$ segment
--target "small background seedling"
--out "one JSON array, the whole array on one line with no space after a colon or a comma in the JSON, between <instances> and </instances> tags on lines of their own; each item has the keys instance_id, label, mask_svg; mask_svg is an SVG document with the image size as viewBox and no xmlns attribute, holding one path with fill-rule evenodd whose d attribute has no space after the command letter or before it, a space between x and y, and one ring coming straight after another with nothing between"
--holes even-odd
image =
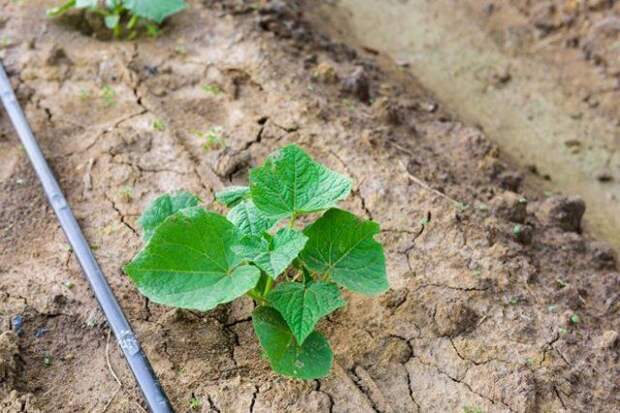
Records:
<instances>
[{"instance_id":1,"label":"small background seedling","mask_svg":"<svg viewBox=\"0 0 620 413\"><path fill-rule=\"evenodd\" d=\"M109 85L105 84L101 89L100 96L103 102L106 107L111 107L116 105L116 93L114 89Z\"/></svg>"},{"instance_id":2,"label":"small background seedling","mask_svg":"<svg viewBox=\"0 0 620 413\"><path fill-rule=\"evenodd\" d=\"M4 34L1 38L0 36L0 47L1 49L9 47L11 44L11 38L5 35Z\"/></svg>"},{"instance_id":3,"label":"small background seedling","mask_svg":"<svg viewBox=\"0 0 620 413\"><path fill-rule=\"evenodd\" d=\"M189 403L190 405L190 409L193 410L198 410L202 406L202 402L197 398L193 395L192 396Z\"/></svg>"},{"instance_id":4,"label":"small background seedling","mask_svg":"<svg viewBox=\"0 0 620 413\"><path fill-rule=\"evenodd\" d=\"M47 11L49 17L58 17L74 9L86 10L102 17L106 28L112 31L114 37L119 38L125 36L129 39L136 37L140 29L145 29L147 34L152 37L156 37L161 33L160 24L168 17L188 7L184 0L151 0L147 1L125 0L108 0L104 1L94 0L69 0L62 4Z\"/></svg>"},{"instance_id":5,"label":"small background seedling","mask_svg":"<svg viewBox=\"0 0 620 413\"><path fill-rule=\"evenodd\" d=\"M120 189L118 193L121 198L124 202L130 202L133 198L133 189L130 185L125 185L120 188Z\"/></svg>"},{"instance_id":6,"label":"small background seedling","mask_svg":"<svg viewBox=\"0 0 620 413\"><path fill-rule=\"evenodd\" d=\"M465 406L463 409L463 413L485 413L481 408L477 407L475 407Z\"/></svg>"},{"instance_id":7,"label":"small background seedling","mask_svg":"<svg viewBox=\"0 0 620 413\"><path fill-rule=\"evenodd\" d=\"M517 224L513 226L512 232L515 237L519 237L522 233L522 226L521 224Z\"/></svg>"},{"instance_id":8,"label":"small background seedling","mask_svg":"<svg viewBox=\"0 0 620 413\"><path fill-rule=\"evenodd\" d=\"M80 99L80 100L84 101L88 100L92 98L92 94L91 90L84 88L80 88L78 95Z\"/></svg>"},{"instance_id":9,"label":"small background seedling","mask_svg":"<svg viewBox=\"0 0 620 413\"><path fill-rule=\"evenodd\" d=\"M157 120L154 120L152 125L155 130L160 131L164 131L166 127L166 126L163 120L159 119L155 119Z\"/></svg>"},{"instance_id":10,"label":"small background seedling","mask_svg":"<svg viewBox=\"0 0 620 413\"><path fill-rule=\"evenodd\" d=\"M204 139L203 149L207 152L211 150L220 148L224 146L223 127L211 127L205 132L198 131L194 130L195 131L190 132L199 139Z\"/></svg>"},{"instance_id":11,"label":"small background seedling","mask_svg":"<svg viewBox=\"0 0 620 413\"><path fill-rule=\"evenodd\" d=\"M218 95L222 93L222 90L217 84L213 83L207 83L209 84L205 84L202 86L202 90L208 94L213 95Z\"/></svg>"}]
</instances>

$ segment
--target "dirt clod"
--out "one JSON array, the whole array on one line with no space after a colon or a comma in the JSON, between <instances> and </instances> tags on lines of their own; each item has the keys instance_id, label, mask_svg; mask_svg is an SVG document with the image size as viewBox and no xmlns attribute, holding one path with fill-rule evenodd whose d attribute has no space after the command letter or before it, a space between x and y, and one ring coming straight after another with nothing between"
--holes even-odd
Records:
<instances>
[{"instance_id":1,"label":"dirt clod","mask_svg":"<svg viewBox=\"0 0 620 413\"><path fill-rule=\"evenodd\" d=\"M8 331L0 334L0 384L5 385L5 384L12 385L16 376L18 368L18 354L19 356L18 340L17 336L12 331Z\"/></svg>"},{"instance_id":2,"label":"dirt clod","mask_svg":"<svg viewBox=\"0 0 620 413\"><path fill-rule=\"evenodd\" d=\"M370 98L370 91L369 80L365 70L363 67L357 67L352 72L342 79L341 85L343 92L352 95L361 101L367 103Z\"/></svg>"},{"instance_id":3,"label":"dirt clod","mask_svg":"<svg viewBox=\"0 0 620 413\"><path fill-rule=\"evenodd\" d=\"M438 306L435 316L435 322L437 329L437 333L441 336L454 337L468 330L473 327L479 316L470 308L464 304L459 302L444 304Z\"/></svg>"},{"instance_id":4,"label":"dirt clod","mask_svg":"<svg viewBox=\"0 0 620 413\"><path fill-rule=\"evenodd\" d=\"M578 232L581 227L581 221L586 207L584 201L578 197L553 196L544 201L537 212L537 216L545 225L556 226L566 231L571 231Z\"/></svg>"},{"instance_id":5,"label":"dirt clod","mask_svg":"<svg viewBox=\"0 0 620 413\"><path fill-rule=\"evenodd\" d=\"M597 344L599 348L604 349L611 349L615 348L618 343L618 332L610 330L606 330L598 339L598 343Z\"/></svg>"},{"instance_id":6,"label":"dirt clod","mask_svg":"<svg viewBox=\"0 0 620 413\"><path fill-rule=\"evenodd\" d=\"M524 223L527 215L527 201L524 197L512 192L505 192L495 196L490 203L492 209L492 213L496 216L511 222L520 223Z\"/></svg>"},{"instance_id":7,"label":"dirt clod","mask_svg":"<svg viewBox=\"0 0 620 413\"><path fill-rule=\"evenodd\" d=\"M373 112L376 117L384 123L392 125L398 125L401 121L398 106L385 97L380 97L373 102L372 107Z\"/></svg>"},{"instance_id":8,"label":"dirt clod","mask_svg":"<svg viewBox=\"0 0 620 413\"><path fill-rule=\"evenodd\" d=\"M338 75L333 66L325 62L321 62L323 63L318 64L313 73L313 77L317 80L323 83L336 83L339 79Z\"/></svg>"},{"instance_id":9,"label":"dirt clod","mask_svg":"<svg viewBox=\"0 0 620 413\"><path fill-rule=\"evenodd\" d=\"M4 413L41 413L41 411L33 406L35 400L32 394L26 394L20 395L17 391L13 390L2 400L0 400L0 410Z\"/></svg>"}]
</instances>

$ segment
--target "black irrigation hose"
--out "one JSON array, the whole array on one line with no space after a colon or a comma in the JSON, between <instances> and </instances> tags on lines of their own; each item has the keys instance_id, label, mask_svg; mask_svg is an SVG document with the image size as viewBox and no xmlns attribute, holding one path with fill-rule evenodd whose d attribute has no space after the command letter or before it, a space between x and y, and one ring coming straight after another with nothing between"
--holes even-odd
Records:
<instances>
[{"instance_id":1,"label":"black irrigation hose","mask_svg":"<svg viewBox=\"0 0 620 413\"><path fill-rule=\"evenodd\" d=\"M108 322L142 391L150 410L154 413L163 413L174 412L151 366L102 272L49 166L46 161L12 89L11 85L1 62L0 63L0 97L18 135L39 178L48 199L74 252Z\"/></svg>"}]
</instances>

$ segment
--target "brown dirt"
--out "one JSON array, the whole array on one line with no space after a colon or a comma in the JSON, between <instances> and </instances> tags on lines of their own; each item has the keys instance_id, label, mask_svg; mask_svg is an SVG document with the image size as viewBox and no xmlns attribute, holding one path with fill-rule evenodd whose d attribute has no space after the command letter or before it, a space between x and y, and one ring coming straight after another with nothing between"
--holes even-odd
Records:
<instances>
[{"instance_id":1,"label":"brown dirt","mask_svg":"<svg viewBox=\"0 0 620 413\"><path fill-rule=\"evenodd\" d=\"M241 1L192 1L192 10L172 18L162 38L110 43L83 36L70 27L46 20L42 12L51 2L33 1L19 4L3 0L0 28L8 46L0 52L31 123L105 272L177 410L188 411L192 395L202 401L202 412L417 412L544 412L619 411L618 346L620 279L613 250L579 232L580 203L572 198L550 198L520 189L520 172L511 169L481 131L452 119L415 80L390 63L330 39L304 20L304 4L262 1L257 7ZM336 362L330 378L306 383L277 377L263 360L249 321L252 303L244 299L207 314L173 310L146 302L119 269L140 247L135 221L144 207L160 192L183 188L196 192L212 209L213 193L225 184L246 182L248 168L261 162L269 152L287 142L299 143L324 163L355 178L354 196L345 206L382 224L391 290L378 299L350 295L348 305L320 325L333 344ZM141 399L21 149L4 113L0 114L0 407L9 412L142 411ZM224 144L205 150L204 132L220 126ZM218 84L221 94L205 93L204 84ZM17 333L12 319L23 316L23 328ZM167 125L162 132L152 126L157 118Z\"/></svg>"}]
</instances>

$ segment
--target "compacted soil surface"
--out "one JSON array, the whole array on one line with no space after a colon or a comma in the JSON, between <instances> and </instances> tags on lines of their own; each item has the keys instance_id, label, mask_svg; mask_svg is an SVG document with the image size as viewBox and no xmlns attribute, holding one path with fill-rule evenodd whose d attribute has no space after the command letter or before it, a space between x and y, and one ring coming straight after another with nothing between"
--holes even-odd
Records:
<instances>
[{"instance_id":1,"label":"compacted soil surface","mask_svg":"<svg viewBox=\"0 0 620 413\"><path fill-rule=\"evenodd\" d=\"M372 50L356 49L325 34L330 31L313 23L311 2L192 1L190 9L170 19L160 37L113 42L101 37L96 22L82 23L76 16L50 22L43 11L54 2L0 0L0 53L21 102L98 259L177 412L619 412L620 278L613 249L580 230L586 203L573 196L552 196L522 187L523 172L516 170L480 129L461 122L405 70ZM245 184L248 170L285 143L297 143L323 163L354 178L354 196L343 206L381 223L391 290L378 298L347 295L348 304L319 325L333 345L336 360L330 377L305 383L274 375L262 355L249 318L254 305L246 298L206 314L176 310L149 303L120 270L141 245L136 221L144 207L162 192L183 189L195 192L215 211L214 192L229 184ZM144 412L141 397L3 111L0 115L0 412Z\"/></svg>"}]
</instances>

